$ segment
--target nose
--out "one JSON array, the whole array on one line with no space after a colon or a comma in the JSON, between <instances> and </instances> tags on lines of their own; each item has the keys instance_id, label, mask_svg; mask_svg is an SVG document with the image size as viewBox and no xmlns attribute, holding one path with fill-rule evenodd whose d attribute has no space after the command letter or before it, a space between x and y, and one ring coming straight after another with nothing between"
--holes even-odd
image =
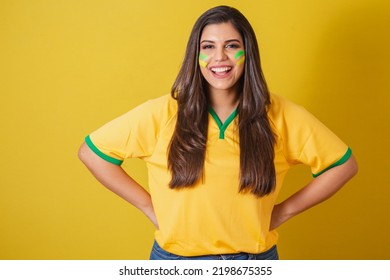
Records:
<instances>
[{"instance_id":1,"label":"nose","mask_svg":"<svg viewBox=\"0 0 390 280\"><path fill-rule=\"evenodd\" d=\"M225 52L225 48L217 48L215 54L215 58L214 56L215 61L220 62L218 61L223 61L227 59L227 56Z\"/></svg>"}]
</instances>

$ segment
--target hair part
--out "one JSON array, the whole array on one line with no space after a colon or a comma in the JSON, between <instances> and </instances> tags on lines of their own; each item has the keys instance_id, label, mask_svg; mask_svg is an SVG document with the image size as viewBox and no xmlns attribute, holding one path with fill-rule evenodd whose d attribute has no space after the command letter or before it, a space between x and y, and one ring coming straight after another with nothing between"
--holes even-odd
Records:
<instances>
[{"instance_id":1,"label":"hair part","mask_svg":"<svg viewBox=\"0 0 390 280\"><path fill-rule=\"evenodd\" d=\"M248 191L260 197L269 194L274 190L276 178L274 163L274 146L275 138L267 116L267 108L270 104L270 95L261 69L259 49L254 31L248 21L237 9L226 6L218 6L207 11L198 18L193 28L188 41L183 63L171 90L172 97L176 99L178 103L177 123L170 144L168 154L168 167L172 174L172 178L169 184L170 188L190 187L196 184L203 176L208 127L208 110L209 104L207 84L201 73L198 63L198 58L200 50L200 39L204 28L208 25L230 22L242 36L244 43L246 57L243 74L239 81L239 104L237 109L240 146L240 182L239 191L244 193Z\"/></svg>"}]
</instances>

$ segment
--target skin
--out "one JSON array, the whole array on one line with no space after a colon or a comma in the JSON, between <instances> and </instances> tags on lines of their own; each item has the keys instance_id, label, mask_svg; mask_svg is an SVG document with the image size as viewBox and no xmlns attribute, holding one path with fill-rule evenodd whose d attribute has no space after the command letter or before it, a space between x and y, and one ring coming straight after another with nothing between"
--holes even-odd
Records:
<instances>
[{"instance_id":1,"label":"skin","mask_svg":"<svg viewBox=\"0 0 390 280\"><path fill-rule=\"evenodd\" d=\"M230 23L207 25L202 34L200 44L201 50L208 58L206 67L201 67L202 74L209 84L210 104L223 122L238 105L237 83L244 71L244 62L238 63L234 56L240 50L244 49L243 41L240 35ZM333 168L323 173L297 192L279 204L275 205L271 217L270 230L276 229L288 220L302 212L324 201L333 195L356 174L358 169L355 159L352 155L344 164ZM158 225L153 207L152 201L149 193L125 172L121 167L105 161L95 154L84 142L80 147L78 156L100 183L121 197L144 213L158 230ZM213 76L212 69L219 66L231 67L230 73L222 78Z\"/></svg>"},{"instance_id":2,"label":"skin","mask_svg":"<svg viewBox=\"0 0 390 280\"><path fill-rule=\"evenodd\" d=\"M133 179L119 166L106 161L98 156L83 142L79 150L78 155L80 159L87 167L99 182L103 184L107 188L137 208L146 215L158 230L158 225L150 195L146 190Z\"/></svg>"},{"instance_id":3,"label":"skin","mask_svg":"<svg viewBox=\"0 0 390 280\"><path fill-rule=\"evenodd\" d=\"M339 190L357 173L358 169L357 163L353 155L344 164L335 167L325 172L311 181L310 183L279 204L275 205L271 217L270 230L274 230L291 218L326 200L335 194Z\"/></svg>"},{"instance_id":4,"label":"skin","mask_svg":"<svg viewBox=\"0 0 390 280\"><path fill-rule=\"evenodd\" d=\"M223 23L219 24L211 24L206 26L203 30L200 41L200 53L207 56L207 67L200 67L202 75L208 83L209 87L209 93L211 105L223 123L238 106L238 95L237 84L244 71L244 63L236 64L241 58L236 59L235 56L240 50L244 50L244 45L243 40L240 34L231 23ZM227 67L232 68L225 77L216 77L212 70L219 67Z\"/></svg>"}]
</instances>

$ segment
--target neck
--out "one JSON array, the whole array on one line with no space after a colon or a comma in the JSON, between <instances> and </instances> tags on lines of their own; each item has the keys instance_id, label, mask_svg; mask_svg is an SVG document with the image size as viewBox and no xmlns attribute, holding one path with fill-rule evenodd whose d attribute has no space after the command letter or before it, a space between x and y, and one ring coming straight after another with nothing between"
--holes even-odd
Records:
<instances>
[{"instance_id":1,"label":"neck","mask_svg":"<svg viewBox=\"0 0 390 280\"><path fill-rule=\"evenodd\" d=\"M237 107L239 102L239 95L236 90L211 90L209 96L211 105L214 110L222 122L224 122Z\"/></svg>"}]
</instances>

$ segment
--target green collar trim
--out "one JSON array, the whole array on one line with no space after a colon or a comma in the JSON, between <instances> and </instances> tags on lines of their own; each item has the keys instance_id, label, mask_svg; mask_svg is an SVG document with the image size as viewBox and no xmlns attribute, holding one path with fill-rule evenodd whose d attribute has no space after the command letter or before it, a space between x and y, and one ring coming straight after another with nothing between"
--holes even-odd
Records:
<instances>
[{"instance_id":1,"label":"green collar trim","mask_svg":"<svg viewBox=\"0 0 390 280\"><path fill-rule=\"evenodd\" d=\"M230 123L234 120L237 115L237 109L234 110L231 114L226 120L225 123L222 123L215 111L214 111L212 107L209 107L209 111L211 115L217 124L220 130L219 139L225 139L225 132Z\"/></svg>"}]
</instances>

